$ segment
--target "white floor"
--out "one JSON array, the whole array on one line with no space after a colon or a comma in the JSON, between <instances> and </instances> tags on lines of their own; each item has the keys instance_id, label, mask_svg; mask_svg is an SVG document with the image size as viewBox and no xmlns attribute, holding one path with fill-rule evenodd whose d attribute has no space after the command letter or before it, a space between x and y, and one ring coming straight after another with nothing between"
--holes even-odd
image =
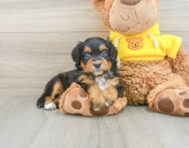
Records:
<instances>
[{"instance_id":1,"label":"white floor","mask_svg":"<svg viewBox=\"0 0 189 148\"><path fill-rule=\"evenodd\" d=\"M62 114L59 110L47 111L41 109L37 109L35 105L37 97L16 97L1 97L0 108L0 148L26 148L30 147L35 148L60 148L58 147L68 148L139 148L188 148L189 144L189 118L169 115L153 112L146 106L135 107L133 106L128 106L120 113L114 116L98 117L86 117Z\"/></svg>"}]
</instances>

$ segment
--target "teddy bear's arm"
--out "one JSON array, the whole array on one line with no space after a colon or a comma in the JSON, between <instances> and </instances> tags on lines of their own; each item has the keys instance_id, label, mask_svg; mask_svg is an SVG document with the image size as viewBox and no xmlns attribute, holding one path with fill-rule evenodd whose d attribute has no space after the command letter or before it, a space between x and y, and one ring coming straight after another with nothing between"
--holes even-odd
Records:
<instances>
[{"instance_id":1,"label":"teddy bear's arm","mask_svg":"<svg viewBox=\"0 0 189 148\"><path fill-rule=\"evenodd\" d=\"M176 59L171 59L173 58L167 57L167 58L170 63L172 67L173 72L181 76L185 81L188 86L189 86L189 58L188 54L183 45L182 44L178 52Z\"/></svg>"}]
</instances>

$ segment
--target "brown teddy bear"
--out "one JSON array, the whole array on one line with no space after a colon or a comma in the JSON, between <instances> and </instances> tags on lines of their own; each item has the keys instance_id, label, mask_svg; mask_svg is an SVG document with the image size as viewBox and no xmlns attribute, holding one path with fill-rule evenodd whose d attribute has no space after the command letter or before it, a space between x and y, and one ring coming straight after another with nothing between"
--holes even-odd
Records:
<instances>
[{"instance_id":1,"label":"brown teddy bear","mask_svg":"<svg viewBox=\"0 0 189 148\"><path fill-rule=\"evenodd\" d=\"M117 48L118 52L118 56L121 61L121 67L119 68L121 76L121 81L125 88L126 96L128 100L128 104L131 105L148 104L151 109L162 113L180 115L185 116L189 115L189 58L187 52L181 44L182 43L182 39L178 37L169 35L160 35L159 26L157 22L159 18L159 0L92 0L92 4L97 11L101 12L104 24L111 34L110 37Z\"/></svg>"}]
</instances>

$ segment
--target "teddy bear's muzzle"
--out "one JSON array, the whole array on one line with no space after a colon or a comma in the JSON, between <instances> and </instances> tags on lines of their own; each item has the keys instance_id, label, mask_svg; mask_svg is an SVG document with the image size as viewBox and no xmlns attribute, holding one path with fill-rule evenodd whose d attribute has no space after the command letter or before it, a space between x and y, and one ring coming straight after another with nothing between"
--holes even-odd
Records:
<instances>
[{"instance_id":1,"label":"teddy bear's muzzle","mask_svg":"<svg viewBox=\"0 0 189 148\"><path fill-rule=\"evenodd\" d=\"M141 0L120 0L121 2L122 3L126 5L134 5L138 4Z\"/></svg>"}]
</instances>

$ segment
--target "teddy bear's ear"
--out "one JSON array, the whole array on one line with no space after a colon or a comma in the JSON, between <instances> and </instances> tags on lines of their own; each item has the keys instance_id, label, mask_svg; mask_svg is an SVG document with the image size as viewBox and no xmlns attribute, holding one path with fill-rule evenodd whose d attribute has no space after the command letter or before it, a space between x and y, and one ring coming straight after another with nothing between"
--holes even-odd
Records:
<instances>
[{"instance_id":1,"label":"teddy bear's ear","mask_svg":"<svg viewBox=\"0 0 189 148\"><path fill-rule=\"evenodd\" d=\"M129 44L131 41L131 39L129 38L126 40Z\"/></svg>"},{"instance_id":2,"label":"teddy bear's ear","mask_svg":"<svg viewBox=\"0 0 189 148\"><path fill-rule=\"evenodd\" d=\"M138 39L141 41L143 41L143 38L141 37Z\"/></svg>"},{"instance_id":3,"label":"teddy bear's ear","mask_svg":"<svg viewBox=\"0 0 189 148\"><path fill-rule=\"evenodd\" d=\"M94 7L97 11L101 12L102 9L104 5L105 0L92 0L92 3Z\"/></svg>"}]
</instances>

